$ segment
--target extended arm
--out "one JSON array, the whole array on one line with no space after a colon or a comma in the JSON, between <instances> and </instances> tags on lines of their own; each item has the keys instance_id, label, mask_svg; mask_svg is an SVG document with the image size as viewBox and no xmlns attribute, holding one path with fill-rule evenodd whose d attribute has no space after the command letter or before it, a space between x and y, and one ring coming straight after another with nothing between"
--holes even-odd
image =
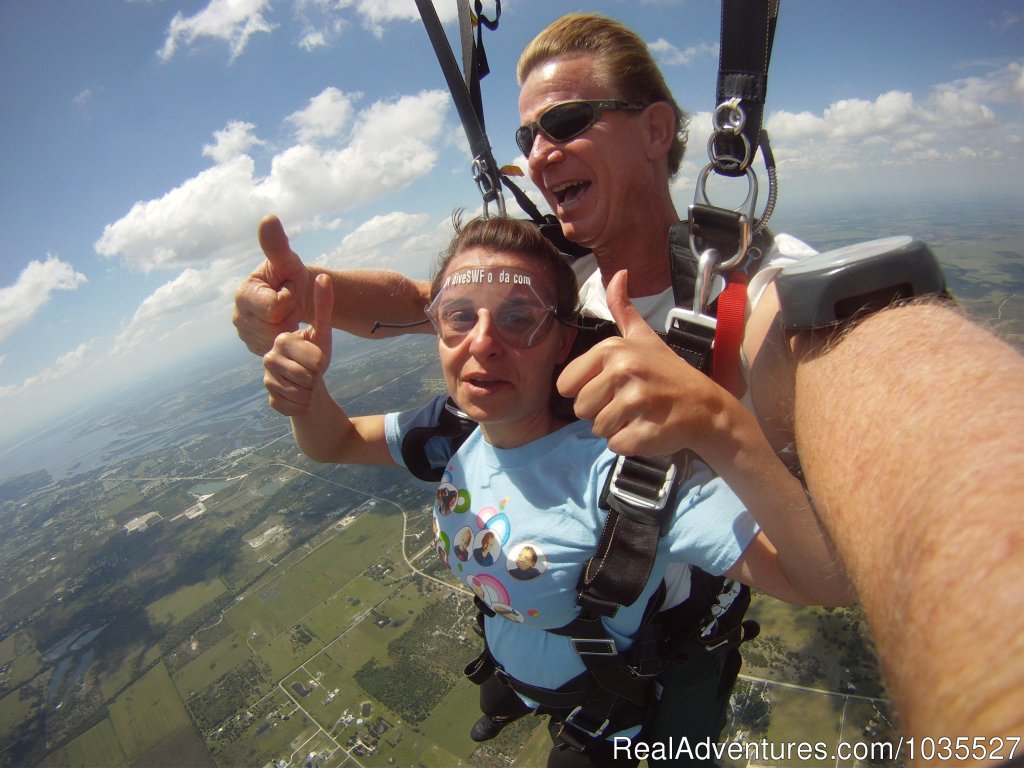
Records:
<instances>
[{"instance_id":1,"label":"extended arm","mask_svg":"<svg viewBox=\"0 0 1024 768\"><path fill-rule=\"evenodd\" d=\"M332 398L325 385L323 375L329 366L332 347L330 320L333 301L332 283L323 276L314 281L314 323L303 330L279 335L264 360L265 371L264 380L272 407L290 418L297 443L304 453L319 462L346 464L353 463L395 465L387 448L383 415L350 418Z\"/></svg>"},{"instance_id":2,"label":"extended arm","mask_svg":"<svg viewBox=\"0 0 1024 768\"><path fill-rule=\"evenodd\" d=\"M403 329L381 328L371 334L374 321L399 324L413 323L424 319L423 310L429 300L429 285L424 281L413 280L393 271L365 269L351 270L331 270L314 266L306 266L291 248L280 221L274 216L269 216L260 223L259 240L266 259L239 287L236 293L233 320L240 338L256 354L265 354L280 333L296 331L300 322L311 322L313 318L312 285L317 274L326 274L332 281L337 297L332 314L332 326L358 336L380 338L411 332L433 333L430 323Z\"/></svg>"},{"instance_id":3,"label":"extended arm","mask_svg":"<svg viewBox=\"0 0 1024 768\"><path fill-rule=\"evenodd\" d=\"M1024 506L1024 357L944 304L928 303L894 308L870 316L836 343L799 336L795 415L798 446L812 496L856 587L907 736L1024 736L1024 638L1018 620L1024 610Z\"/></svg>"}]
</instances>

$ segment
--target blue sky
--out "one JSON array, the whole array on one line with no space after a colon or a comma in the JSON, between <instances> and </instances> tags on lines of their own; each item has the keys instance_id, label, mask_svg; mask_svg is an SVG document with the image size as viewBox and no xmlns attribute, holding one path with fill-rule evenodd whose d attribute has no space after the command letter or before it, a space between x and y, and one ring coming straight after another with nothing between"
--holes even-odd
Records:
<instances>
[{"instance_id":1,"label":"blue sky","mask_svg":"<svg viewBox=\"0 0 1024 768\"><path fill-rule=\"evenodd\" d=\"M49 415L234 339L229 319L234 288L259 260L255 224L267 212L278 212L304 258L334 266L383 266L425 277L454 208L480 204L469 174L467 145L412 0L0 0L0 382L0 416L8 436ZM771 71L766 118L783 181L780 208L877 194L921 198L952 189L965 194L1017 195L1024 163L1024 6L1017 0L959 1L917 0L783 0ZM709 0L505 0L499 30L484 36L493 74L483 82L488 129L498 162L523 164L512 138L517 120L514 63L526 41L562 12L584 8L620 18L651 44L680 103L694 114L689 155L675 186L681 213L692 198L693 179L704 163L717 60L718 4ZM434 0L442 19L454 21L455 0Z\"/></svg>"}]
</instances>

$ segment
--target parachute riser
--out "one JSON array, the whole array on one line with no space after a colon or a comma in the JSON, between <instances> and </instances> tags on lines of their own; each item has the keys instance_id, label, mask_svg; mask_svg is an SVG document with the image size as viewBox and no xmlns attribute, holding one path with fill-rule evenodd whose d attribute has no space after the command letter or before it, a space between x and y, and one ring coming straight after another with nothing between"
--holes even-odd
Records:
<instances>
[{"instance_id":1,"label":"parachute riser","mask_svg":"<svg viewBox=\"0 0 1024 768\"><path fill-rule=\"evenodd\" d=\"M472 168L473 178L482 196L484 217L489 215L489 205L496 202L500 215L505 214L505 203L501 189L501 176L483 126L483 120L476 107L431 0L414 0L443 73L468 139L473 157Z\"/></svg>"},{"instance_id":2,"label":"parachute riser","mask_svg":"<svg viewBox=\"0 0 1024 768\"><path fill-rule=\"evenodd\" d=\"M724 274L746 267L753 237L764 229L774 208L777 196L777 176L767 134L761 126L767 83L767 71L779 7L778 0L722 0L722 44L717 93L717 105L712 118L713 130L707 144L709 162L698 175L693 204L689 208L690 249L698 258L698 272L693 312L703 316L707 309L707 296L714 273ZM727 178L747 177L747 194L740 206L732 210L711 205L707 193L707 182L712 172ZM760 148L768 173L768 198L760 220L755 217L759 181L753 169L753 161Z\"/></svg>"}]
</instances>

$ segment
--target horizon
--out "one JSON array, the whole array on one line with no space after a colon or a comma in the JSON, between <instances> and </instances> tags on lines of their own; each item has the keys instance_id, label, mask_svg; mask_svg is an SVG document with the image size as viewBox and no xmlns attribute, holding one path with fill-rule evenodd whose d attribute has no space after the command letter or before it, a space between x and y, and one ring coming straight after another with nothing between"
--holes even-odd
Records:
<instances>
[{"instance_id":1,"label":"horizon","mask_svg":"<svg viewBox=\"0 0 1024 768\"><path fill-rule=\"evenodd\" d=\"M950 231L968 230L967 238L983 232L998 242L1017 243L1015 253L1024 256L1023 225L1016 220L1014 202L1006 200L963 199L953 196L905 201L898 207L878 198L840 209L827 200L795 208L781 204L770 223L791 221L814 247L825 250L869 239L905 234L924 239L944 264L948 280L968 281L971 290L955 296L968 303L975 318L988 324L1007 341L1023 347L1024 317L1014 319L1015 304L1009 309L1004 328L995 327L998 302L1024 296L1024 258L1020 260L1022 276L1011 284L1020 291L1006 291L987 273L990 268L1000 269L998 264L983 257L977 263L967 258L961 267L959 240L949 245ZM228 322L230 332L203 349L198 359L171 360L114 389L99 391L94 397L73 404L16 432L8 430L0 437L0 483L25 473L47 453L46 440L51 433L100 416L99 410L108 405L157 395L189 377L216 376L234 368L251 365L253 397L264 398L259 357L247 351ZM365 339L334 331L335 364L397 339ZM913 231L908 225L923 225L927 232ZM282 416L282 433L289 431L288 425ZM11 457L22 450L26 454L14 461ZM1006 222L1000 230L992 222Z\"/></svg>"},{"instance_id":2,"label":"horizon","mask_svg":"<svg viewBox=\"0 0 1024 768\"><path fill-rule=\"evenodd\" d=\"M71 410L222 348L236 338L229 317L235 286L260 262L255 224L265 213L278 212L296 249L308 262L338 267L377 266L423 277L447 237L451 209L479 207L464 136L413 3L348 2L338 7L313 0L271 6L268 0L104 1L87 4L0 4L0 96L19 119L5 124L0 242L0 411L8 438L55 420L57 409ZM872 200L890 210L992 200L1013 210L1023 201L1017 183L1024 166L1024 15L1013 1L944 4L867 2L854 6L787 0L782 4L772 61L765 120L779 165L781 198L772 226L779 233L788 219L867 211ZM704 148L717 64L718 5L675 0L641 3L597 0L586 7L622 20L648 41L679 102L692 113L689 154L673 189L681 213L692 198L692 181L706 160ZM483 36L492 71L482 86L489 133L498 163L524 163L511 138L518 121L513 67L524 42L573 4L506 1L499 28ZM435 0L451 40L455 38L454 2Z\"/></svg>"}]
</instances>

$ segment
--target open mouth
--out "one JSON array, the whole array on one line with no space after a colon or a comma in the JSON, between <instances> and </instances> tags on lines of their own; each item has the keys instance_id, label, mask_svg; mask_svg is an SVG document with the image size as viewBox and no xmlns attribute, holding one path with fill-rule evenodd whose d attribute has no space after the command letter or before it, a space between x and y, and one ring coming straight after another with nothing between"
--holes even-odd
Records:
<instances>
[{"instance_id":1,"label":"open mouth","mask_svg":"<svg viewBox=\"0 0 1024 768\"><path fill-rule=\"evenodd\" d=\"M495 378L480 376L470 376L465 379L466 383L475 388L486 391L492 390L508 383L503 380Z\"/></svg>"},{"instance_id":2,"label":"open mouth","mask_svg":"<svg viewBox=\"0 0 1024 768\"><path fill-rule=\"evenodd\" d=\"M550 189L559 205L565 205L571 203L583 194L590 187L590 182L578 180L557 185Z\"/></svg>"}]
</instances>

